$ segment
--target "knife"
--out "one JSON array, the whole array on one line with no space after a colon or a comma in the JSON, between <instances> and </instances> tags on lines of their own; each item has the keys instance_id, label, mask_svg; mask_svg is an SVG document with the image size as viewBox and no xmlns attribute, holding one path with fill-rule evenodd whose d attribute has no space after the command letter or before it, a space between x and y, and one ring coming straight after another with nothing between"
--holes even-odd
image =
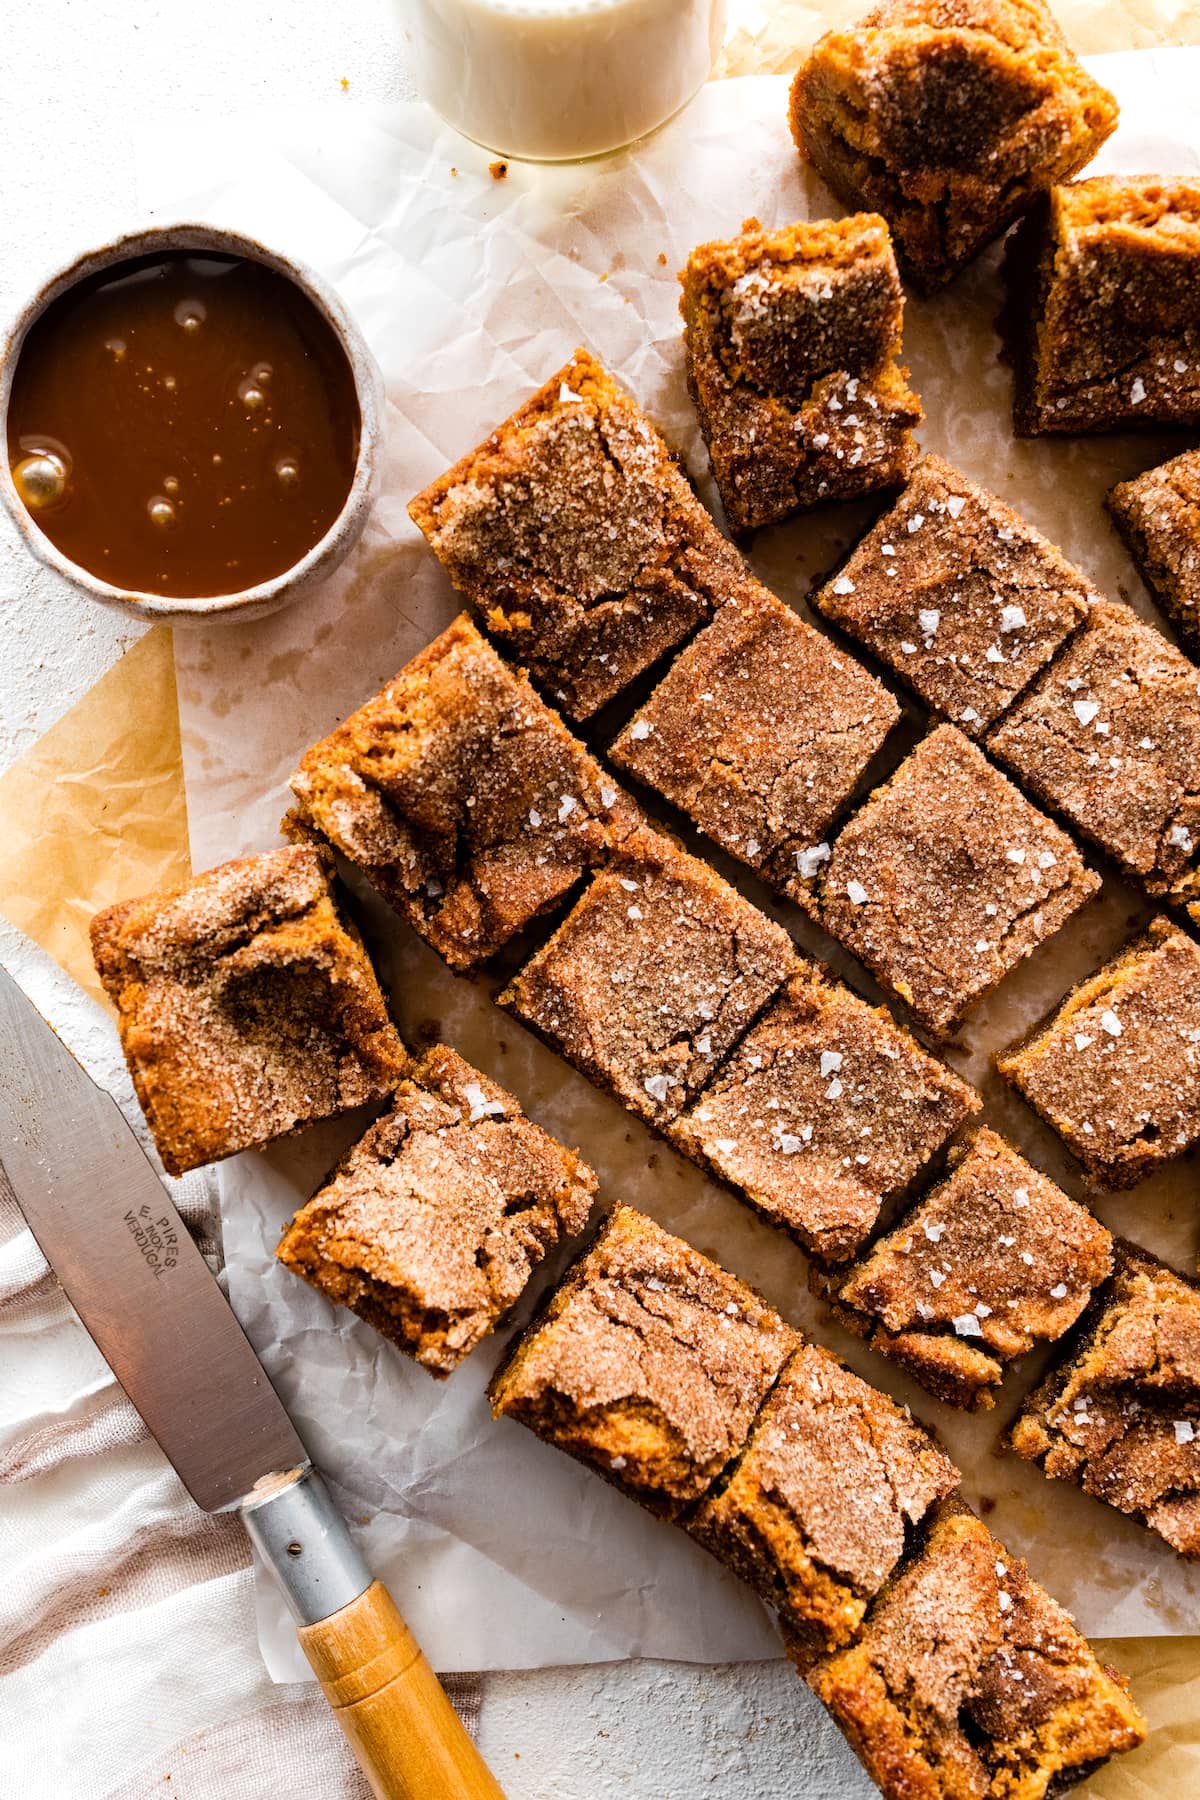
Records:
<instances>
[{"instance_id":1,"label":"knife","mask_svg":"<svg viewBox=\"0 0 1200 1800\"><path fill-rule=\"evenodd\" d=\"M242 1329L113 1098L96 1086L7 972L0 967L0 1191L11 1192L78 1315L196 1503L206 1511L235 1511L278 1581L298 1624L298 1639L378 1800L504 1800L498 1787L381 1581L373 1580Z\"/></svg>"}]
</instances>

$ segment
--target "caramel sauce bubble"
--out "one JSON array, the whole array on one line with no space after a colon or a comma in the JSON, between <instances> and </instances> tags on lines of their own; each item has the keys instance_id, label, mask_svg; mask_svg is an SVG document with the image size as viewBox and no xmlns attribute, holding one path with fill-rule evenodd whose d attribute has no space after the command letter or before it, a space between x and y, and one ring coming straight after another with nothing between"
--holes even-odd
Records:
<instances>
[{"instance_id":1,"label":"caramel sauce bubble","mask_svg":"<svg viewBox=\"0 0 1200 1800\"><path fill-rule=\"evenodd\" d=\"M334 328L294 282L250 258L180 250L128 260L67 290L33 323L19 352L7 414L7 452L17 493L42 530L66 557L118 587L182 598L238 593L288 571L319 542L339 515L354 480L361 424L353 370Z\"/></svg>"}]
</instances>

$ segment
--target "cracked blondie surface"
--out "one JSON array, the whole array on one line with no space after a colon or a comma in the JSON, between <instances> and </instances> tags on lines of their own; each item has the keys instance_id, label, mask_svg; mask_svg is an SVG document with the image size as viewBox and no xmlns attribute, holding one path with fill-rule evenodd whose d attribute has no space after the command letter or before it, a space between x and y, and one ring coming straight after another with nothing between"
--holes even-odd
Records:
<instances>
[{"instance_id":1,"label":"cracked blondie surface","mask_svg":"<svg viewBox=\"0 0 1200 1800\"><path fill-rule=\"evenodd\" d=\"M668 1135L685 1153L724 1179L774 1223L788 1229L807 1249L830 1260L851 1254L873 1227L885 1199L909 1186L963 1120L981 1104L974 1090L897 1026L886 1009L870 1007L843 984L828 979L817 965L805 964L794 974Z\"/></svg>"},{"instance_id":2,"label":"cracked blondie surface","mask_svg":"<svg viewBox=\"0 0 1200 1800\"><path fill-rule=\"evenodd\" d=\"M634 827L638 811L522 676L509 668L463 614L403 669L385 689L306 753L291 782L300 818L361 868L373 885L453 967L470 968L482 963L572 889Z\"/></svg>"},{"instance_id":3,"label":"cracked blondie surface","mask_svg":"<svg viewBox=\"0 0 1200 1800\"><path fill-rule=\"evenodd\" d=\"M586 350L577 350L573 358L482 444L414 498L408 509L455 584L469 599L489 633L506 644L570 718L585 719L693 630L745 579L745 564L701 505L659 434L629 397Z\"/></svg>"},{"instance_id":4,"label":"cracked blondie surface","mask_svg":"<svg viewBox=\"0 0 1200 1800\"><path fill-rule=\"evenodd\" d=\"M275 1252L280 1261L335 1303L349 1307L436 1376L446 1376L486 1337L522 1294L534 1269L562 1237L582 1231L597 1184L591 1168L526 1117L516 1098L445 1046L436 1046L411 1067L386 1112L345 1156L331 1178L293 1218Z\"/></svg>"},{"instance_id":5,"label":"cracked blondie surface","mask_svg":"<svg viewBox=\"0 0 1200 1800\"><path fill-rule=\"evenodd\" d=\"M743 1444L766 1395L800 1338L773 1310L736 1278L632 1208L617 1207L598 1237L509 1355L489 1388L494 1415L515 1417L548 1442L583 1461L660 1516L671 1518L700 1498Z\"/></svg>"},{"instance_id":6,"label":"cracked blondie surface","mask_svg":"<svg viewBox=\"0 0 1200 1800\"><path fill-rule=\"evenodd\" d=\"M1128 606L1105 602L1091 606L1086 624L1043 676L991 733L986 746L1035 796L1057 811L1153 894L1184 900L1200 893L1200 670Z\"/></svg>"},{"instance_id":7,"label":"cracked blondie surface","mask_svg":"<svg viewBox=\"0 0 1200 1800\"><path fill-rule=\"evenodd\" d=\"M1190 646L1200 649L1200 451L1187 451L1127 482L1115 484L1105 503L1145 582Z\"/></svg>"},{"instance_id":8,"label":"cracked blondie surface","mask_svg":"<svg viewBox=\"0 0 1200 1800\"><path fill-rule=\"evenodd\" d=\"M934 454L924 457L898 502L861 541L844 564L813 596L813 605L887 664L925 703L974 738L982 735L1084 620L1089 601L1098 597L1084 576L1023 517Z\"/></svg>"},{"instance_id":9,"label":"cracked blondie surface","mask_svg":"<svg viewBox=\"0 0 1200 1800\"><path fill-rule=\"evenodd\" d=\"M1094 432L1150 424L1193 425L1200 422L1200 183L1180 177L1106 175L1058 186L1042 198L1009 242L1005 261L1009 294L1002 326L1015 374L1014 422L1018 435Z\"/></svg>"},{"instance_id":10,"label":"cracked blondie surface","mask_svg":"<svg viewBox=\"0 0 1200 1800\"><path fill-rule=\"evenodd\" d=\"M891 778L853 815L836 839L801 852L791 891L820 924L862 960L935 1036L950 1036L970 1007L1061 926L1101 886L1065 833L1036 808L955 727L942 725L922 741Z\"/></svg>"},{"instance_id":11,"label":"cracked blondie surface","mask_svg":"<svg viewBox=\"0 0 1200 1800\"><path fill-rule=\"evenodd\" d=\"M1138 1519L1184 1556L1200 1555L1200 1288L1133 1244L1118 1243L1116 1274L1086 1317L1079 1336L1026 1402L1009 1435L1013 1448L1025 1459L1039 1463L1048 1476L1073 1482L1085 1492Z\"/></svg>"},{"instance_id":12,"label":"cracked blondie surface","mask_svg":"<svg viewBox=\"0 0 1200 1800\"><path fill-rule=\"evenodd\" d=\"M687 813L711 839L776 885L785 884L796 850L825 836L901 714L898 704L882 685L766 590L757 586L727 603L672 664L670 671L613 744L611 758Z\"/></svg>"},{"instance_id":13,"label":"cracked blondie surface","mask_svg":"<svg viewBox=\"0 0 1200 1800\"><path fill-rule=\"evenodd\" d=\"M898 359L902 348L903 297L887 225L880 217L861 213L849 218L807 222L766 230L751 218L735 240L699 245L681 273L687 377L728 521L735 532L747 532L817 505L901 485L919 453L910 432L923 415Z\"/></svg>"},{"instance_id":14,"label":"cracked blondie surface","mask_svg":"<svg viewBox=\"0 0 1200 1800\"><path fill-rule=\"evenodd\" d=\"M165 1168L173 1175L254 1147L388 1093L403 1075L407 1058L360 940L340 916L322 857L311 848L293 847L220 865L177 889L160 891L110 907L91 921L91 944L100 979L117 1009L121 1041L134 1086Z\"/></svg>"},{"instance_id":15,"label":"cracked blondie surface","mask_svg":"<svg viewBox=\"0 0 1200 1800\"><path fill-rule=\"evenodd\" d=\"M1093 1178L1108 1188L1130 1188L1162 1164L1182 1155L1200 1139L1200 949L1188 934L1162 916L1099 971L1068 995L1060 1007L1020 1042L995 1060L1000 1071L1059 1135Z\"/></svg>"},{"instance_id":16,"label":"cracked blondie surface","mask_svg":"<svg viewBox=\"0 0 1200 1800\"><path fill-rule=\"evenodd\" d=\"M644 829L629 837L611 867L598 875L554 935L519 971L498 999L593 1081L651 1124L666 1124L694 1096L797 964L791 938L705 865L656 832Z\"/></svg>"},{"instance_id":17,"label":"cracked blondie surface","mask_svg":"<svg viewBox=\"0 0 1200 1800\"><path fill-rule=\"evenodd\" d=\"M1102 1666L1071 1620L977 1517L953 1498L940 1502L923 1549L875 1602L859 1640L817 1664L806 1678L845 1732L886 1800L1044 1800L1080 1782L1112 1756L1137 1747L1147 1730L1118 1673Z\"/></svg>"},{"instance_id":18,"label":"cracked blondie surface","mask_svg":"<svg viewBox=\"0 0 1200 1800\"><path fill-rule=\"evenodd\" d=\"M959 1471L908 1413L821 1348L806 1344L793 1355L755 1420L747 1442L725 1474L685 1522L690 1533L777 1608L799 1644L810 1644L814 1655L851 1639L873 1598L903 1558L913 1532L935 1500L957 1487Z\"/></svg>"},{"instance_id":19,"label":"cracked blondie surface","mask_svg":"<svg viewBox=\"0 0 1200 1800\"><path fill-rule=\"evenodd\" d=\"M1057 1341L1076 1321L1112 1268L1111 1236L1102 1225L993 1131L984 1127L969 1143L951 1150L952 1173L846 1271L814 1275L814 1288L834 1302L836 1318L950 1405L991 1408L1008 1364L1041 1341Z\"/></svg>"},{"instance_id":20,"label":"cracked blondie surface","mask_svg":"<svg viewBox=\"0 0 1200 1800\"><path fill-rule=\"evenodd\" d=\"M1078 64L1049 8L1038 0L886 0L851 27L825 33L798 71L791 90L790 122L797 145L844 204L881 213L891 228L902 270L920 289L929 293L947 282L1030 205L1038 193L1078 173L1116 126L1117 101Z\"/></svg>"}]
</instances>

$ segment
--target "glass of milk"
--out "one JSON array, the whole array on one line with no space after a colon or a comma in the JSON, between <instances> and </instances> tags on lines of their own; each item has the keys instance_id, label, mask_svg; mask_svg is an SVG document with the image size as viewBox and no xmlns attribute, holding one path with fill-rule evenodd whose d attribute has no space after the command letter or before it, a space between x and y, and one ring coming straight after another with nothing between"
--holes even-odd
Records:
<instances>
[{"instance_id":1,"label":"glass of milk","mask_svg":"<svg viewBox=\"0 0 1200 1800\"><path fill-rule=\"evenodd\" d=\"M524 160L559 161L598 155L629 143L651 131L679 110L707 79L724 36L725 0L405 0L415 79L422 96L456 129L487 148Z\"/></svg>"}]
</instances>

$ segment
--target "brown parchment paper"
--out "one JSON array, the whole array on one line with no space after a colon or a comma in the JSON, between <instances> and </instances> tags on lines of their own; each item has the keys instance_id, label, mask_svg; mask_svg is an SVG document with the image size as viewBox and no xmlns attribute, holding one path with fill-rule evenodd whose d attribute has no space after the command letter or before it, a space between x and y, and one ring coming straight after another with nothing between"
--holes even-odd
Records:
<instances>
[{"instance_id":1,"label":"brown parchment paper","mask_svg":"<svg viewBox=\"0 0 1200 1800\"><path fill-rule=\"evenodd\" d=\"M191 871L171 630L160 625L151 630L0 778L0 912L35 941L89 992L102 998L89 950L88 924L95 911L113 899L185 879Z\"/></svg>"},{"instance_id":2,"label":"brown parchment paper","mask_svg":"<svg viewBox=\"0 0 1200 1800\"><path fill-rule=\"evenodd\" d=\"M188 862L179 727L168 632L153 630L0 781L0 825L6 852L0 872L0 908L84 984L95 988L85 941L87 920L97 904L186 876ZM1178 1800L1200 1794L1200 1637L1101 1640L1101 1652L1127 1672L1151 1726L1151 1737L1144 1749L1093 1778L1087 1791L1111 1800L1148 1800L1152 1794ZM1074 43L1086 51L1200 40L1200 5L1162 0L1129 0L1124 4L1069 0L1056 9ZM730 40L719 74L788 71L818 31L862 11L856 0L826 0L821 7L771 0L758 22L741 25Z\"/></svg>"}]
</instances>

